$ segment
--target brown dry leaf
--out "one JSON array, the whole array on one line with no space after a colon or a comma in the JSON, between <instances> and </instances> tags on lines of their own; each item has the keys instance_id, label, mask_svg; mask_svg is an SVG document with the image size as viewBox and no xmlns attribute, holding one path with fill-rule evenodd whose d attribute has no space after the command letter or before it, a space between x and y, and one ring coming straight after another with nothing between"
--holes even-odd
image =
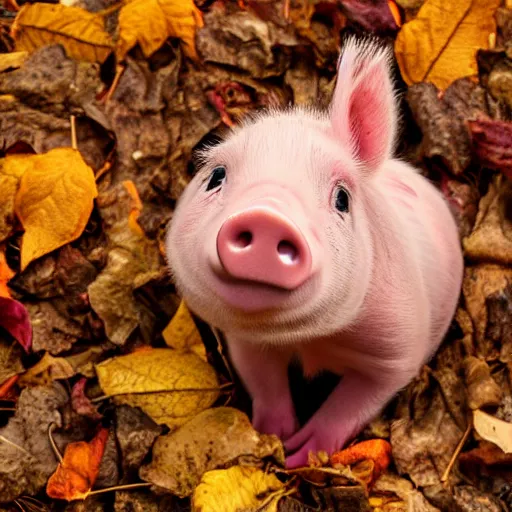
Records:
<instances>
[{"instance_id":1,"label":"brown dry leaf","mask_svg":"<svg viewBox=\"0 0 512 512\"><path fill-rule=\"evenodd\" d=\"M431 82L441 89L446 89L455 79L477 74L477 64L475 56L477 50L488 47L489 34L496 32L495 12L500 4L500 0L459 0L455 2L446 2L442 0L426 0L415 19L403 25L396 39L395 46L395 53L403 77L408 85L421 82Z\"/></svg>"},{"instance_id":2,"label":"brown dry leaf","mask_svg":"<svg viewBox=\"0 0 512 512\"><path fill-rule=\"evenodd\" d=\"M105 394L113 397L116 404L126 404L140 408L157 423L164 423L172 427L184 424L197 414L212 405L218 397L218 381L214 369L193 353L183 353L170 349L154 349L148 348L123 356L111 358L95 365L100 385Z\"/></svg>"},{"instance_id":3,"label":"brown dry leaf","mask_svg":"<svg viewBox=\"0 0 512 512\"><path fill-rule=\"evenodd\" d=\"M499 419L480 410L475 410L473 413L474 428L481 437L486 440L492 442L501 448L506 453L512 453L512 424Z\"/></svg>"},{"instance_id":4,"label":"brown dry leaf","mask_svg":"<svg viewBox=\"0 0 512 512\"><path fill-rule=\"evenodd\" d=\"M491 375L490 369L486 362L473 356L467 356L464 361L468 400L468 406L473 410L488 406L497 406L501 403L503 392Z\"/></svg>"},{"instance_id":5,"label":"brown dry leaf","mask_svg":"<svg viewBox=\"0 0 512 512\"><path fill-rule=\"evenodd\" d=\"M2 201L0 201L0 242L4 241L11 233L13 228L15 218L14 215L14 207L15 199L21 177L26 169L24 166L17 166L9 165L7 159L0 159L0 189L2 192Z\"/></svg>"},{"instance_id":6,"label":"brown dry leaf","mask_svg":"<svg viewBox=\"0 0 512 512\"><path fill-rule=\"evenodd\" d=\"M228 407L219 407L203 411L175 432L159 437L153 447L151 463L141 468L139 473L141 478L165 489L180 497L190 496L205 472L232 464L241 458L259 460L265 457L273 456L277 461L284 463L284 451L281 443L276 436L258 434L253 428L247 416L239 410Z\"/></svg>"},{"instance_id":7,"label":"brown dry leaf","mask_svg":"<svg viewBox=\"0 0 512 512\"><path fill-rule=\"evenodd\" d=\"M7 380L16 377L15 383L18 379L18 375L22 373L24 369L21 359L22 354L20 346L16 343L8 342L0 334L0 389L5 384ZM10 388L10 386L6 386L4 393ZM0 397L4 395L0 392Z\"/></svg>"},{"instance_id":8,"label":"brown dry leaf","mask_svg":"<svg viewBox=\"0 0 512 512\"><path fill-rule=\"evenodd\" d=\"M192 59L198 60L195 45L195 29L203 26L202 15L192 0L132 0L122 7L119 16L119 36L116 47L116 55L119 61L123 61L130 50L138 43L146 57L150 57L170 37L178 38L182 41L184 53Z\"/></svg>"},{"instance_id":9,"label":"brown dry leaf","mask_svg":"<svg viewBox=\"0 0 512 512\"><path fill-rule=\"evenodd\" d=\"M108 264L88 288L90 304L105 324L105 330L109 340L118 345L123 345L135 329L139 326L143 328L142 322L151 320L151 314L144 315L140 304L134 299L134 291L160 275L166 270L161 266L161 258L157 244L145 236L137 222L137 213L140 209L140 199L136 189L132 182L122 182L98 197L97 203L103 220L104 232L109 240ZM151 339L153 333L148 333L147 338Z\"/></svg>"},{"instance_id":10,"label":"brown dry leaf","mask_svg":"<svg viewBox=\"0 0 512 512\"><path fill-rule=\"evenodd\" d=\"M504 295L508 285L512 280L512 269L508 267L504 267L491 264L482 264L477 266L472 266L466 267L462 288L467 310L473 322L475 332L476 356L482 356L486 359L491 359L499 356L501 349L501 341L497 347L494 340L489 338L487 331L489 319L488 303L488 298L495 294Z\"/></svg>"},{"instance_id":11,"label":"brown dry leaf","mask_svg":"<svg viewBox=\"0 0 512 512\"><path fill-rule=\"evenodd\" d=\"M192 351L206 361L207 359L205 346L189 311L184 301L182 300L174 316L162 334L165 341L168 346L177 350L184 351Z\"/></svg>"},{"instance_id":12,"label":"brown dry leaf","mask_svg":"<svg viewBox=\"0 0 512 512\"><path fill-rule=\"evenodd\" d=\"M0 72L4 72L4 71L18 68L22 66L28 56L28 52L24 51L17 51L19 52L4 53L0 54Z\"/></svg>"},{"instance_id":13,"label":"brown dry leaf","mask_svg":"<svg viewBox=\"0 0 512 512\"><path fill-rule=\"evenodd\" d=\"M109 34L105 31L103 18L97 14L91 13L79 7L70 7L60 4L37 3L33 4L27 3L19 11L13 24L12 32L16 45L16 49L31 52L41 47L55 43L59 43L65 48L67 55L71 58L93 62L103 63L114 48Z\"/></svg>"},{"instance_id":14,"label":"brown dry leaf","mask_svg":"<svg viewBox=\"0 0 512 512\"><path fill-rule=\"evenodd\" d=\"M98 475L99 468L103 455L109 432L107 428L100 428L95 437L89 442L82 441L68 444L64 453L63 459L59 464L55 473L49 478L46 489L47 494L52 498L70 501L80 499L85 499L90 492Z\"/></svg>"},{"instance_id":15,"label":"brown dry leaf","mask_svg":"<svg viewBox=\"0 0 512 512\"><path fill-rule=\"evenodd\" d=\"M246 512L277 512L279 499L287 492L285 486L273 473L266 473L259 468L235 466L228 469L210 471L204 474L199 485L195 489L192 500L192 511L197 512L217 512L221 510L242 510Z\"/></svg>"},{"instance_id":16,"label":"brown dry leaf","mask_svg":"<svg viewBox=\"0 0 512 512\"><path fill-rule=\"evenodd\" d=\"M40 361L26 371L20 378L18 384L23 387L33 385L49 385L54 380L67 379L75 375L74 369L66 359L52 356L46 351Z\"/></svg>"},{"instance_id":17,"label":"brown dry leaf","mask_svg":"<svg viewBox=\"0 0 512 512\"><path fill-rule=\"evenodd\" d=\"M392 473L386 472L376 481L369 500L374 512L440 512L438 509L430 504L419 490L415 489L411 482ZM391 493L400 499L390 496Z\"/></svg>"},{"instance_id":18,"label":"brown dry leaf","mask_svg":"<svg viewBox=\"0 0 512 512\"><path fill-rule=\"evenodd\" d=\"M463 240L465 255L476 261L491 261L508 265L512 264L512 220L507 218L506 213L512 203L512 185L504 176L498 175L489 186L487 194L480 200L479 209L473 231L470 236Z\"/></svg>"},{"instance_id":19,"label":"brown dry leaf","mask_svg":"<svg viewBox=\"0 0 512 512\"><path fill-rule=\"evenodd\" d=\"M21 270L25 269L30 262L54 250L75 240L82 234L93 208L93 202L97 194L97 190L93 170L86 164L77 150L70 148L56 148L43 155L15 155L6 157L3 164L4 169L18 168L22 176L15 200L15 211L25 230L21 252Z\"/></svg>"}]
</instances>

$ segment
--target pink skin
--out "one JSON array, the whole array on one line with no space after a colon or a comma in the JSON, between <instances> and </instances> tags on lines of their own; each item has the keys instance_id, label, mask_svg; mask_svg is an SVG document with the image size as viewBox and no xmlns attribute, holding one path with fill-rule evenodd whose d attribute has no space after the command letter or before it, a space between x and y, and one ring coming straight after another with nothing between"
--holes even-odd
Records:
<instances>
[{"instance_id":1,"label":"pink skin","mask_svg":"<svg viewBox=\"0 0 512 512\"><path fill-rule=\"evenodd\" d=\"M259 431L280 435L289 454L286 465L294 467L306 464L309 450L335 452L362 429L400 389L409 383L440 345L455 311L462 279L463 261L456 225L440 192L411 166L391 157L397 120L386 50L348 40L339 65L339 75L329 113L300 109L263 114L239 127L222 143L204 152L202 168L182 195L168 231L167 256L177 286L190 308L207 322L224 331L233 363L253 399L253 424ZM300 359L306 376L325 369L344 376L338 386L303 428L298 427L288 384L287 367L292 357ZM227 178L207 190L214 168L224 166ZM348 208L336 208L340 187L348 191Z\"/></svg>"}]
</instances>

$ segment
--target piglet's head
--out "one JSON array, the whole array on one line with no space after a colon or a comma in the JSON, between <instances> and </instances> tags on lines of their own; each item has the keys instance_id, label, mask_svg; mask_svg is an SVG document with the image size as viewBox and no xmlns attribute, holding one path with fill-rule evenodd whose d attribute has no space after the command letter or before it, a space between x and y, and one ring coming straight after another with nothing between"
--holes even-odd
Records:
<instances>
[{"instance_id":1,"label":"piglet's head","mask_svg":"<svg viewBox=\"0 0 512 512\"><path fill-rule=\"evenodd\" d=\"M338 77L331 106L327 113L301 108L259 114L235 129L224 141L202 152L200 169L181 197L169 228L167 240L167 256L177 287L193 311L212 325L258 341L289 343L311 335L328 334L353 320L361 306L372 278L373 255L371 229L372 205L374 201L374 176L391 155L395 126L395 105L391 81L388 75L388 53L376 44L349 39L340 59Z\"/></svg>"}]
</instances>

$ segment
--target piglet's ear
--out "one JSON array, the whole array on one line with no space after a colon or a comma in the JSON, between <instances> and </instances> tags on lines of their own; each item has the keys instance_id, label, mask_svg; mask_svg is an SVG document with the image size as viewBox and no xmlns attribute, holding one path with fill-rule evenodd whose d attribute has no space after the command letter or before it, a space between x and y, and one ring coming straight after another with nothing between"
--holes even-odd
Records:
<instances>
[{"instance_id":1,"label":"piglet's ear","mask_svg":"<svg viewBox=\"0 0 512 512\"><path fill-rule=\"evenodd\" d=\"M388 50L370 41L358 42L356 38L349 38L346 43L339 61L338 76L330 111L331 121L334 132L340 142L350 148L352 155L361 162L368 173L377 170L384 161L391 157L396 127L396 107L392 83L389 74L390 55Z\"/></svg>"}]
</instances>

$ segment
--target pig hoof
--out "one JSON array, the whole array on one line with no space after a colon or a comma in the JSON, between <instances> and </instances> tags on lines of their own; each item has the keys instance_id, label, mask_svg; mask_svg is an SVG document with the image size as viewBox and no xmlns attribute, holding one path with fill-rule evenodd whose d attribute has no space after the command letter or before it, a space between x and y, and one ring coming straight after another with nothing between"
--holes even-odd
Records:
<instances>
[{"instance_id":1,"label":"pig hoof","mask_svg":"<svg viewBox=\"0 0 512 512\"><path fill-rule=\"evenodd\" d=\"M275 434L283 441L291 437L296 432L298 425L294 415L279 410L279 408L270 406L265 408L256 408L253 414L253 426L258 432L266 434Z\"/></svg>"}]
</instances>

